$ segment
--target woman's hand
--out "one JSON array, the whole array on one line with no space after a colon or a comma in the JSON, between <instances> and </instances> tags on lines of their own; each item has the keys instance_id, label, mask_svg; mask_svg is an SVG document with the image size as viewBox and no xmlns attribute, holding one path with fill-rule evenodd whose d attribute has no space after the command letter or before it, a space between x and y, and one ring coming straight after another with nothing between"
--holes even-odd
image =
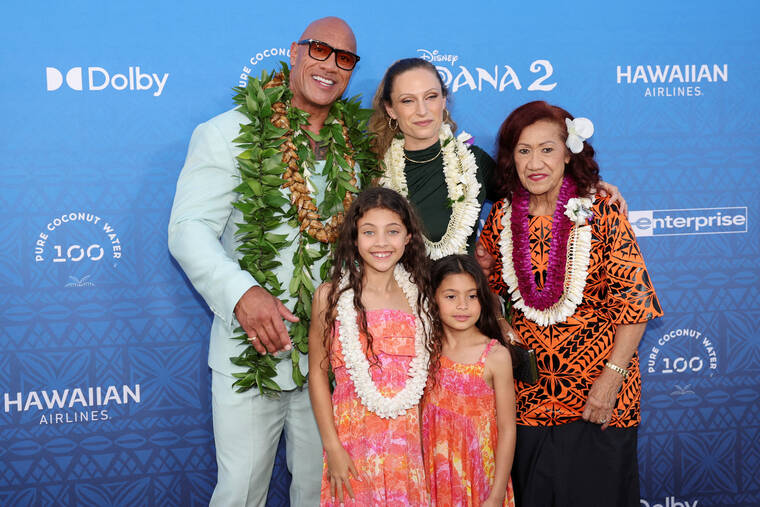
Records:
<instances>
[{"instance_id":1,"label":"woman's hand","mask_svg":"<svg viewBox=\"0 0 760 507\"><path fill-rule=\"evenodd\" d=\"M486 277L490 276L491 272L496 261L486 250L481 244L479 240L475 247L474 256L479 265L483 271Z\"/></svg>"},{"instance_id":2,"label":"woman's hand","mask_svg":"<svg viewBox=\"0 0 760 507\"><path fill-rule=\"evenodd\" d=\"M342 445L339 445L330 450L326 450L327 460L328 475L330 479L330 491L333 502L336 500L336 492L340 504L344 504L344 488L350 498L354 499L354 495L349 478L356 480L360 480L357 471L349 454Z\"/></svg>"},{"instance_id":3,"label":"woman's hand","mask_svg":"<svg viewBox=\"0 0 760 507\"><path fill-rule=\"evenodd\" d=\"M514 330L507 320L503 317L499 317L498 320L499 325L506 340L511 344L525 345L525 343L520 336Z\"/></svg>"},{"instance_id":4,"label":"woman's hand","mask_svg":"<svg viewBox=\"0 0 760 507\"><path fill-rule=\"evenodd\" d=\"M622 214L626 216L628 215L628 206L626 201L620 192L618 187L607 182L599 181L596 188L601 196L610 196L610 204L617 204Z\"/></svg>"},{"instance_id":5,"label":"woman's hand","mask_svg":"<svg viewBox=\"0 0 760 507\"><path fill-rule=\"evenodd\" d=\"M623 377L619 374L613 371L608 368L604 368L601 374L594 382L590 390L588 398L582 416L584 420L601 425L601 429L605 430L610 424L614 409L618 392L623 382Z\"/></svg>"}]
</instances>

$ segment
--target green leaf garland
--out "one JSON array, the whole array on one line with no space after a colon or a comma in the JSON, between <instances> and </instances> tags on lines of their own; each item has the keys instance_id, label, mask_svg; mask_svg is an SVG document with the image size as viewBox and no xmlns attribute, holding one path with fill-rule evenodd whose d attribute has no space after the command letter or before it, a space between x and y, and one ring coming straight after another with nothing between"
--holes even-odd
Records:
<instances>
[{"instance_id":1,"label":"green leaf garland","mask_svg":"<svg viewBox=\"0 0 760 507\"><path fill-rule=\"evenodd\" d=\"M238 264L255 278L257 283L275 297L295 300L293 312L300 320L289 327L293 345L289 357L281 358L258 354L242 329L238 327L234 338L247 346L239 356L230 358L233 364L247 368L247 372L235 373L233 386L239 393L255 387L264 395L276 395L282 390L275 380L277 362L290 359L293 364L293 380L299 388L307 380L300 367L302 355L308 353L308 331L316 275L320 281L326 280L329 270L329 245L318 241L301 229L293 240L297 247L292 259L293 277L285 286L270 270L282 265L278 252L292 244L285 235L270 232L284 222L299 230L300 223L288 189L282 188L287 167L279 147L290 138L295 146L298 157L298 169L302 177L304 168L314 169L315 159L309 139L313 138L325 152L325 164L322 172L328 181L323 201L317 205L321 217L330 217L344 211L345 192L358 193L358 187L351 183L353 169L345 160L347 154L358 167L356 174L362 189L378 176L376 156L370 151L370 137L367 133L367 123L372 111L361 108L359 98L341 99L333 104L318 136L306 130L309 114L290 105L292 93L288 86L289 69L283 61L280 75L263 72L259 80L250 76L246 87L235 87L237 108L250 122L241 126L239 136L234 140L243 150L237 157L242 182L236 188L240 198L232 204L242 212L244 222L238 225L237 237L242 241L238 249L243 254ZM272 120L278 102L286 105L290 130L274 126ZM318 273L314 273L314 265L325 258ZM344 136L343 126L348 134L348 140Z\"/></svg>"}]
</instances>

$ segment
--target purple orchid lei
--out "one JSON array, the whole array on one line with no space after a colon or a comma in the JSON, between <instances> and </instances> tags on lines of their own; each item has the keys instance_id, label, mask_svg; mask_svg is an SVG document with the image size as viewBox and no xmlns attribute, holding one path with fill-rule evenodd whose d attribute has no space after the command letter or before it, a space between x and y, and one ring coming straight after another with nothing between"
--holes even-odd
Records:
<instances>
[{"instance_id":1,"label":"purple orchid lei","mask_svg":"<svg viewBox=\"0 0 760 507\"><path fill-rule=\"evenodd\" d=\"M569 177L565 176L561 186L552 220L552 237L550 246L546 280L543 289L539 290L536 284L531 262L529 220L528 216L530 195L521 185L513 194L511 220L512 244L513 242L512 259L520 293L526 305L537 310L544 310L550 308L557 303L563 294L567 256L567 243L573 223L565 216L564 211L569 199L575 197L577 193L576 185Z\"/></svg>"}]
</instances>

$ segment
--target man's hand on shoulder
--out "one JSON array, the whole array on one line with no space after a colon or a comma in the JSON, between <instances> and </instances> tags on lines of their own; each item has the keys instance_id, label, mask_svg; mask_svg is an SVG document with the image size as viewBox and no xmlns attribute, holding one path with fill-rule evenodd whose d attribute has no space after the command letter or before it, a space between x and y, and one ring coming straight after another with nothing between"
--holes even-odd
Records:
<instances>
[{"instance_id":1,"label":"man's hand on shoulder","mask_svg":"<svg viewBox=\"0 0 760 507\"><path fill-rule=\"evenodd\" d=\"M258 353L264 355L268 353L272 354L284 350L291 350L291 341L283 321L285 319L291 322L296 322L300 320L288 310L279 299L275 298L266 290L255 285L246 291L235 306L234 312L238 321L248 336L251 343Z\"/></svg>"}]
</instances>

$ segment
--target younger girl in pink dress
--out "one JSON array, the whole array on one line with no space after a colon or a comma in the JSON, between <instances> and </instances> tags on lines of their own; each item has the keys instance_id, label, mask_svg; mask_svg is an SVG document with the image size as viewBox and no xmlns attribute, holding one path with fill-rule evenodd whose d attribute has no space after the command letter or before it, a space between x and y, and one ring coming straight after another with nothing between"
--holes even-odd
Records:
<instances>
[{"instance_id":1,"label":"younger girl in pink dress","mask_svg":"<svg viewBox=\"0 0 760 507\"><path fill-rule=\"evenodd\" d=\"M313 305L309 337L309 390L325 453L321 505L370 506L428 506L420 438L419 403L426 383L429 354L426 347L426 338L432 326L427 312L428 262L420 228L410 205L400 194L386 188L372 188L361 193L348 211L334 251L331 279L317 289ZM335 390L330 394L329 366L335 375Z\"/></svg>"},{"instance_id":2,"label":"younger girl in pink dress","mask_svg":"<svg viewBox=\"0 0 760 507\"><path fill-rule=\"evenodd\" d=\"M515 400L510 351L504 341L497 317L496 305L482 271L471 256L451 255L434 262L431 278L438 318L434 322L429 384L423 401L422 432L424 460L432 506L514 506L514 496L509 475L513 460L515 441Z\"/></svg>"}]
</instances>

